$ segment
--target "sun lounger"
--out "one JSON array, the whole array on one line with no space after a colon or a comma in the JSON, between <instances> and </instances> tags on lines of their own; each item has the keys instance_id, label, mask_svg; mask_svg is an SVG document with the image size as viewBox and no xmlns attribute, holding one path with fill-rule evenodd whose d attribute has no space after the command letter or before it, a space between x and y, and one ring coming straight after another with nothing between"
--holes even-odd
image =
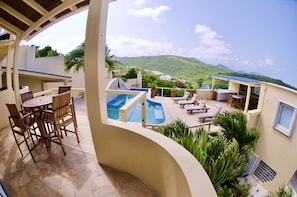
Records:
<instances>
[{"instance_id":1,"label":"sun lounger","mask_svg":"<svg viewBox=\"0 0 297 197\"><path fill-rule=\"evenodd\" d=\"M185 105L194 104L196 103L198 96L197 94L194 94L190 100L184 100L178 101L178 105L179 103L181 108L182 106L182 109Z\"/></svg>"},{"instance_id":2,"label":"sun lounger","mask_svg":"<svg viewBox=\"0 0 297 197\"><path fill-rule=\"evenodd\" d=\"M183 107L187 110L185 111L190 112L188 113L192 114L194 110L199 111L203 110L203 111L207 112L208 108L206 106L207 100L200 100L198 105L187 105Z\"/></svg>"},{"instance_id":3,"label":"sun lounger","mask_svg":"<svg viewBox=\"0 0 297 197\"><path fill-rule=\"evenodd\" d=\"M178 101L184 100L187 100L190 94L191 93L186 91L182 97L174 97L173 100L176 104Z\"/></svg>"},{"instance_id":4,"label":"sun lounger","mask_svg":"<svg viewBox=\"0 0 297 197\"><path fill-rule=\"evenodd\" d=\"M208 112L203 113L199 113L195 114L198 119L202 120L203 124L204 123L206 118L213 118L221 111L222 107L220 106L216 106L213 108Z\"/></svg>"}]
</instances>

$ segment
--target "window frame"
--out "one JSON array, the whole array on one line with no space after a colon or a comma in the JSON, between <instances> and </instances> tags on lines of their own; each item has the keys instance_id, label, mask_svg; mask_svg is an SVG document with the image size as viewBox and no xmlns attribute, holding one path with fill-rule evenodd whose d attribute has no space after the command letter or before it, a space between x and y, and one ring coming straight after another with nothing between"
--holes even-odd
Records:
<instances>
[{"instance_id":1,"label":"window frame","mask_svg":"<svg viewBox=\"0 0 297 197\"><path fill-rule=\"evenodd\" d=\"M273 125L273 128L289 137L292 135L293 130L296 120L297 112L297 108L284 102L280 101L278 101L275 114ZM280 118L281 112L283 107L285 107L292 110L292 116L290 120L290 123L288 128L286 128L283 126L279 124L278 125Z\"/></svg>"}]
</instances>

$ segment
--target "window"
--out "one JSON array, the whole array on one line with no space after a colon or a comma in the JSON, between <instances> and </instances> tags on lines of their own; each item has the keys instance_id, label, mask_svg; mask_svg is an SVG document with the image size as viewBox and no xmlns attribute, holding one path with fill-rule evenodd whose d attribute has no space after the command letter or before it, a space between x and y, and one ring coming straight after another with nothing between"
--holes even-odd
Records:
<instances>
[{"instance_id":1,"label":"window","mask_svg":"<svg viewBox=\"0 0 297 197\"><path fill-rule=\"evenodd\" d=\"M281 132L289 137L291 136L294 126L296 120L297 108L294 107L279 101L277 105L275 117L273 125L273 127L277 130Z\"/></svg>"},{"instance_id":2,"label":"window","mask_svg":"<svg viewBox=\"0 0 297 197\"><path fill-rule=\"evenodd\" d=\"M245 168L246 173L249 174L251 173L258 159L258 155L257 155L254 153L250 152L249 154L248 152L249 160Z\"/></svg>"}]
</instances>

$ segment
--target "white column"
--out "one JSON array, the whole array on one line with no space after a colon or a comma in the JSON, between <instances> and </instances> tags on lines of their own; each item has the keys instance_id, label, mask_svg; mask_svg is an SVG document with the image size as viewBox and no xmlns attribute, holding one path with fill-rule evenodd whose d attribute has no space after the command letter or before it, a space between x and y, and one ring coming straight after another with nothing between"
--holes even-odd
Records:
<instances>
[{"instance_id":1,"label":"white column","mask_svg":"<svg viewBox=\"0 0 297 197\"><path fill-rule=\"evenodd\" d=\"M105 58L106 27L108 10L108 0L91 0L89 4L89 8L87 22L86 30L85 51L85 84L86 102L88 111L88 115L90 123L90 127L93 134L97 130L102 126L102 122L107 119L105 88L106 85L104 81L106 77Z\"/></svg>"},{"instance_id":2,"label":"white column","mask_svg":"<svg viewBox=\"0 0 297 197\"><path fill-rule=\"evenodd\" d=\"M19 108L21 104L20 101L19 80L19 55L20 41L20 37L18 34L16 37L14 49L13 67L13 84L15 96L16 104Z\"/></svg>"},{"instance_id":3,"label":"white column","mask_svg":"<svg viewBox=\"0 0 297 197\"><path fill-rule=\"evenodd\" d=\"M142 74L140 70L137 74L137 83L139 84L137 84L139 88L142 88Z\"/></svg>"}]
</instances>

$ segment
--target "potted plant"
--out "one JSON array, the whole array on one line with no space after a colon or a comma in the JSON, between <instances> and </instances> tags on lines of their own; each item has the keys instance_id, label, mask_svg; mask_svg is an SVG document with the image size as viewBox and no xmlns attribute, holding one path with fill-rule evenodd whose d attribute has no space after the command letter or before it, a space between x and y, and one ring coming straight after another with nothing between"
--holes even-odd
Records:
<instances>
[{"instance_id":1,"label":"potted plant","mask_svg":"<svg viewBox=\"0 0 297 197\"><path fill-rule=\"evenodd\" d=\"M217 91L216 91L219 87L219 85L217 84L215 84L212 90L212 100L216 100L217 96Z\"/></svg>"},{"instance_id":2,"label":"potted plant","mask_svg":"<svg viewBox=\"0 0 297 197\"><path fill-rule=\"evenodd\" d=\"M176 97L176 88L174 88L170 90L171 94L171 97Z\"/></svg>"},{"instance_id":3,"label":"potted plant","mask_svg":"<svg viewBox=\"0 0 297 197\"><path fill-rule=\"evenodd\" d=\"M153 82L147 85L151 88L151 98L154 98L156 94L157 89L158 87L156 82Z\"/></svg>"}]
</instances>

